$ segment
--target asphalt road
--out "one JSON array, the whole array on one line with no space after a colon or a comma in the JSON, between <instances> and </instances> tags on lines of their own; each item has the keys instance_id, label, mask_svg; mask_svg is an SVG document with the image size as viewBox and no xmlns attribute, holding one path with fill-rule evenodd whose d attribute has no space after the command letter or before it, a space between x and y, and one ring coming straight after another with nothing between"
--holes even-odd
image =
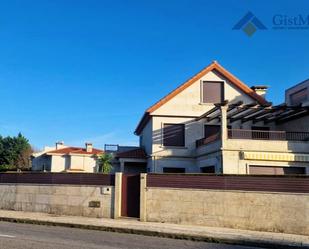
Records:
<instances>
[{"instance_id":1,"label":"asphalt road","mask_svg":"<svg viewBox=\"0 0 309 249\"><path fill-rule=\"evenodd\" d=\"M72 228L45 226L25 224L20 224L4 222L0 222L0 248L3 249L81 249L152 249L205 249L209 248L216 249L232 249L230 248L248 249L254 247L247 247L228 245L181 240L144 236L140 235L126 234L107 232Z\"/></svg>"}]
</instances>

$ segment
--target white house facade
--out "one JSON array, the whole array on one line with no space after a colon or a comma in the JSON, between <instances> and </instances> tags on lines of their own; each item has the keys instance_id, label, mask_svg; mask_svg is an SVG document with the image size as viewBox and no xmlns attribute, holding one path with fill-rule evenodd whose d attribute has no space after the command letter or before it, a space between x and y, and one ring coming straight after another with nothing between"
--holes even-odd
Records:
<instances>
[{"instance_id":1,"label":"white house facade","mask_svg":"<svg viewBox=\"0 0 309 249\"><path fill-rule=\"evenodd\" d=\"M98 168L97 161L98 156L103 153L103 150L97 149L93 147L91 143L86 143L84 148L77 147L65 146L63 142L58 142L55 147L46 147L43 151L36 153L32 154L32 171L37 171L60 172L86 172L91 173L98 172Z\"/></svg>"},{"instance_id":2,"label":"white house facade","mask_svg":"<svg viewBox=\"0 0 309 249\"><path fill-rule=\"evenodd\" d=\"M283 125L287 122L295 123L297 119L307 115L307 109L300 106L293 108L286 105L278 107L273 106L265 98L267 87L261 86L249 87L225 69L216 60L207 67L152 106L146 110L135 131L140 138L140 147L146 152L147 172L169 172L190 173L199 172L237 174L266 174L270 173L281 174L291 173L304 174L309 173L309 144L307 140L309 128L298 130L294 133ZM282 119L285 115L290 115L289 119ZM296 116L291 116L292 112Z\"/></svg>"}]
</instances>

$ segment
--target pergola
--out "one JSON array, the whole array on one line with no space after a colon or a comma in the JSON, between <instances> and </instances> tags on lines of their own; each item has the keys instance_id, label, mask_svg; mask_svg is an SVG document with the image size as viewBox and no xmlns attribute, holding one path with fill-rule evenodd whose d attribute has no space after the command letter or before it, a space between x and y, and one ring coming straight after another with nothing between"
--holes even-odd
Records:
<instances>
[{"instance_id":1,"label":"pergola","mask_svg":"<svg viewBox=\"0 0 309 249\"><path fill-rule=\"evenodd\" d=\"M256 103L245 104L241 101L235 103L229 104L227 100L222 103L215 104L215 107L210 110L206 112L196 119L197 121L202 119L206 119L207 123L213 120L221 120L221 107L226 105L227 119L230 124L234 122L239 121L243 123L250 121L253 123L263 122L266 124L274 122L277 124L286 122L295 119L308 115L309 111L309 107L295 106L288 106L285 104L274 106L270 103L267 105L260 105Z\"/></svg>"}]
</instances>

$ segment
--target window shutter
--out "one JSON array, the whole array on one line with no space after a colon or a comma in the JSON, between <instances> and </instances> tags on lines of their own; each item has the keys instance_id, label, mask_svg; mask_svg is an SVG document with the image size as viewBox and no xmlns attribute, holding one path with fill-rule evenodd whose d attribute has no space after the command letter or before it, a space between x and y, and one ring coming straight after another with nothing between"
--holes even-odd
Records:
<instances>
[{"instance_id":1,"label":"window shutter","mask_svg":"<svg viewBox=\"0 0 309 249\"><path fill-rule=\"evenodd\" d=\"M203 82L203 103L219 103L223 102L223 82Z\"/></svg>"},{"instance_id":2,"label":"window shutter","mask_svg":"<svg viewBox=\"0 0 309 249\"><path fill-rule=\"evenodd\" d=\"M164 124L163 131L163 145L166 146L184 146L185 142L184 135L185 137L184 131L185 133L185 128L184 124Z\"/></svg>"}]
</instances>

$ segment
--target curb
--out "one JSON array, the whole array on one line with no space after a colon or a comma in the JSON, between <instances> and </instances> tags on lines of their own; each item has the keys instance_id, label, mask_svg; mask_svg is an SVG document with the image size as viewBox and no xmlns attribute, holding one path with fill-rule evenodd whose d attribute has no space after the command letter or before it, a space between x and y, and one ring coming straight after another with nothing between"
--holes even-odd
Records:
<instances>
[{"instance_id":1,"label":"curb","mask_svg":"<svg viewBox=\"0 0 309 249\"><path fill-rule=\"evenodd\" d=\"M309 249L309 246L308 246L298 242L290 243L292 242L281 242L257 240L240 239L224 238L220 238L212 236L201 236L189 234L169 233L164 232L135 229L116 227L104 226L88 225L72 223L57 222L31 219L19 218L0 217L0 221L16 223L31 224L51 226L56 226L74 228L93 230L111 232L123 233L140 235L149 236L161 237L166 238L188 240L205 242L226 244L248 246L258 247L275 248L283 249L284 248L289 248L293 249L298 248L304 248Z\"/></svg>"}]
</instances>

